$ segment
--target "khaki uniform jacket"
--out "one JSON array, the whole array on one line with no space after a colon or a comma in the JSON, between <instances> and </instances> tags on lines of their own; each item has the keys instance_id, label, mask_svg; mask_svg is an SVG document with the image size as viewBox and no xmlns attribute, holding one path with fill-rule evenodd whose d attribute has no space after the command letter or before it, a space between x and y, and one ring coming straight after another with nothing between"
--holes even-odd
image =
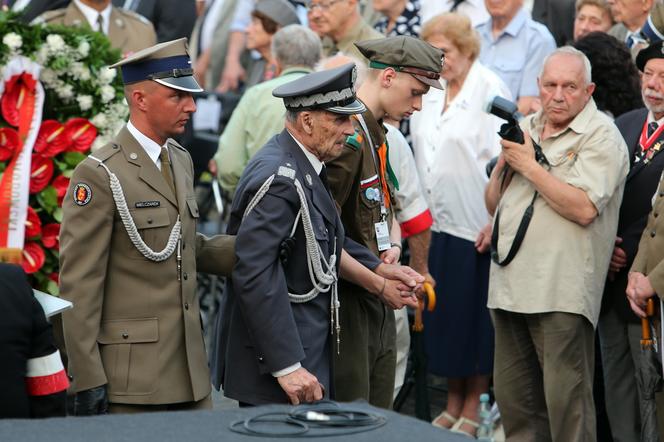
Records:
<instances>
[{"instance_id":1,"label":"khaki uniform jacket","mask_svg":"<svg viewBox=\"0 0 664 442\"><path fill-rule=\"evenodd\" d=\"M347 55L354 57L359 60L364 60L366 63L366 58L362 55L354 44L359 41L379 39L386 37L374 29L361 18L352 29L350 29L347 34L343 36L340 40L335 42L329 37L322 38L323 52L324 56L333 56L338 52L342 52Z\"/></svg>"},{"instance_id":2,"label":"khaki uniform jacket","mask_svg":"<svg viewBox=\"0 0 664 442\"><path fill-rule=\"evenodd\" d=\"M172 228L179 215L182 223L182 277L178 282L176 252L161 263L148 260L133 245L121 220L110 190L108 172L96 161L89 157L76 167L63 206L63 220L61 228L60 291L62 297L73 302L75 307L63 316L70 375L74 377L71 389L75 392L107 384L110 402L133 404L167 404L204 399L210 392L210 380L200 321L199 304L196 294L196 270L229 275L233 260L233 239L224 235L208 239L196 233L196 224L199 214L193 188L193 167L190 155L178 144L169 140L169 149L177 195L173 194L158 168L125 127L119 132L114 141L91 155L103 162L119 179L131 215L144 242L157 253L164 248ZM73 192L80 183L89 186L89 203L75 203Z\"/></svg>"},{"instance_id":3,"label":"khaki uniform jacket","mask_svg":"<svg viewBox=\"0 0 664 442\"><path fill-rule=\"evenodd\" d=\"M357 119L352 119L356 132L355 141L349 140L344 147L342 154L336 159L326 163L331 191L337 203L341 208L341 218L346 231L346 235L369 249L378 257L379 254L374 224L381 221L381 209L380 202L367 198L367 189L372 188L374 192L381 189L380 174L369 144L369 140ZM374 117L368 109L363 115L373 143L376 160L378 162L378 154L376 150L385 142L385 129ZM390 229L392 218L392 207L388 207L387 220ZM391 198L392 203L396 200Z\"/></svg>"},{"instance_id":4,"label":"khaki uniform jacket","mask_svg":"<svg viewBox=\"0 0 664 442\"><path fill-rule=\"evenodd\" d=\"M654 197L654 202L652 210L648 218L648 222L639 242L638 251L630 271L635 272L641 272L647 276L656 293L660 298L664 298L664 217L660 215L664 214L664 175L662 175L657 192Z\"/></svg>"},{"instance_id":5,"label":"khaki uniform jacket","mask_svg":"<svg viewBox=\"0 0 664 442\"><path fill-rule=\"evenodd\" d=\"M123 55L135 52L154 45L157 41L156 34L152 23L142 16L130 11L112 6L110 18L108 37L113 47L121 50ZM34 22L42 22L48 24L59 24L69 26L89 26L84 15L73 1L65 8L46 12L37 18Z\"/></svg>"}]
</instances>

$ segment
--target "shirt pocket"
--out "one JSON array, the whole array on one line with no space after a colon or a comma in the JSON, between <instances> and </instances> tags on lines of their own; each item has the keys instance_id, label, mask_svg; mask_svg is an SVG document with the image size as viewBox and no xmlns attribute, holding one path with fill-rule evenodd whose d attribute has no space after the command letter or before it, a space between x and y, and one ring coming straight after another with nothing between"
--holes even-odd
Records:
<instances>
[{"instance_id":1,"label":"shirt pocket","mask_svg":"<svg viewBox=\"0 0 664 442\"><path fill-rule=\"evenodd\" d=\"M155 382L160 372L158 364L159 356L158 343L159 339L158 318L149 318L110 320L102 321L97 341L99 346L102 362L108 381L110 394L140 395L153 393L155 389Z\"/></svg>"},{"instance_id":2,"label":"shirt pocket","mask_svg":"<svg viewBox=\"0 0 664 442\"><path fill-rule=\"evenodd\" d=\"M171 222L167 207L163 207L155 208L130 209L130 214L142 240L149 248L156 252L160 252L166 245L171 231ZM130 255L131 258L144 259L140 251L135 254Z\"/></svg>"},{"instance_id":3,"label":"shirt pocket","mask_svg":"<svg viewBox=\"0 0 664 442\"><path fill-rule=\"evenodd\" d=\"M503 58L496 61L493 67L498 75L506 84L516 99L518 98L525 66L525 59L513 59Z\"/></svg>"}]
</instances>

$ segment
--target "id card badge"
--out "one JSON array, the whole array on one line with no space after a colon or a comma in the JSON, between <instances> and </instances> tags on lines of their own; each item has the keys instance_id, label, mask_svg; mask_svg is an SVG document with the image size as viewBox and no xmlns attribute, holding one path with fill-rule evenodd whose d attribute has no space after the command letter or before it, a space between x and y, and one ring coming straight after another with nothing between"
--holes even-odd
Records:
<instances>
[{"instance_id":1,"label":"id card badge","mask_svg":"<svg viewBox=\"0 0 664 442\"><path fill-rule=\"evenodd\" d=\"M378 248L380 252L387 250L391 248L391 243L389 235L389 229L387 221L382 221L374 224L375 229Z\"/></svg>"}]
</instances>

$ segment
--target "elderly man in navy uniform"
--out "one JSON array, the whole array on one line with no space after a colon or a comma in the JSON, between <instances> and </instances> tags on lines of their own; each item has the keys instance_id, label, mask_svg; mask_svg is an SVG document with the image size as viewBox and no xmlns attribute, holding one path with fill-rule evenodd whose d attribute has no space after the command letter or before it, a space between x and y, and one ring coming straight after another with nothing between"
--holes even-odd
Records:
<instances>
[{"instance_id":1,"label":"elderly man in navy uniform","mask_svg":"<svg viewBox=\"0 0 664 442\"><path fill-rule=\"evenodd\" d=\"M232 210L228 232L237 235L236 250L237 261L228 289L225 305L218 324L219 336L213 361L216 365L214 384L223 384L225 395L248 405L309 402L333 395L330 372L331 352L339 352L339 342L351 341L355 337L339 328L337 282L338 275L360 285L394 308L417 305L412 293L423 278L408 268L383 264L368 250L346 237L327 183L325 163L341 154L346 137L353 133L350 115L365 111L365 106L356 99L354 91L355 66L350 64L338 68L310 74L274 89L273 95L283 98L287 111L285 130L271 139L249 162L239 182Z\"/></svg>"},{"instance_id":2,"label":"elderly man in navy uniform","mask_svg":"<svg viewBox=\"0 0 664 442\"><path fill-rule=\"evenodd\" d=\"M229 275L233 259L233 238L225 236L206 238L195 232L199 214L193 187L193 165L189 153L170 138L183 132L190 115L196 108L191 93L202 90L193 78L185 38L163 43L136 53L113 66L121 69L130 111L130 120L112 142L95 152L76 167L63 206L63 219L60 237L61 253L60 293L63 298L73 301L75 307L64 314L64 328L76 414L93 414L106 412L128 412L211 408L209 372L202 334L196 287L196 270Z\"/></svg>"}]
</instances>

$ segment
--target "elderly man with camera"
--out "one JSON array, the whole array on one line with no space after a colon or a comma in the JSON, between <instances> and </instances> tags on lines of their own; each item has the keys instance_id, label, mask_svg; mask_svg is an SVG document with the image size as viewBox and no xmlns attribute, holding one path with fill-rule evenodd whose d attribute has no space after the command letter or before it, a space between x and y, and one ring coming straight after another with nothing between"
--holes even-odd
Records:
<instances>
[{"instance_id":1,"label":"elderly man with camera","mask_svg":"<svg viewBox=\"0 0 664 442\"><path fill-rule=\"evenodd\" d=\"M488 210L495 215L488 303L494 322L496 340L494 374L495 391L508 440L538 440L571 441L596 439L595 414L592 392L594 361L594 329L597 325L603 288L612 251L625 179L628 169L627 148L617 129L606 115L598 111L593 100L590 63L582 53L568 46L555 51L546 59L538 81L542 109L521 122L525 143L502 140L502 153L492 174L485 195ZM542 155L535 156L534 144L541 146Z\"/></svg>"}]
</instances>

